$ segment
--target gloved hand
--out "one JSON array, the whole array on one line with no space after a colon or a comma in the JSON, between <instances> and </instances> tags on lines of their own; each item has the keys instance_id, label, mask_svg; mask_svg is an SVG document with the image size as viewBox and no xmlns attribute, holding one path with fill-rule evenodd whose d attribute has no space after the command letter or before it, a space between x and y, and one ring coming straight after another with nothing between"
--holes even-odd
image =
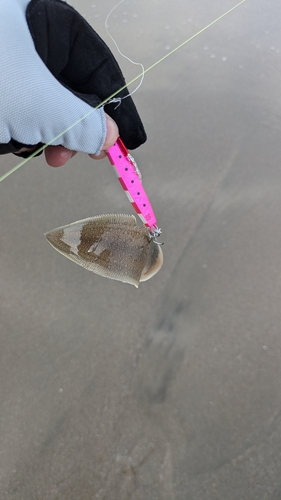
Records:
<instances>
[{"instance_id":1,"label":"gloved hand","mask_svg":"<svg viewBox=\"0 0 281 500\"><path fill-rule=\"evenodd\" d=\"M40 146L49 142L64 131L66 131L51 144L60 145L73 151L81 151L98 156L106 138L106 122L103 108L92 109L126 84L117 62L104 42L85 20L71 7L61 0L0 0L0 154L17 151L24 147ZM146 141L146 135L141 121L131 97L126 97L116 109L116 103L106 105L106 111L118 125L120 135L128 149L134 149ZM93 111L78 124L67 130L74 123L91 111ZM129 93L126 89L119 93L117 97L123 97Z\"/></svg>"}]
</instances>

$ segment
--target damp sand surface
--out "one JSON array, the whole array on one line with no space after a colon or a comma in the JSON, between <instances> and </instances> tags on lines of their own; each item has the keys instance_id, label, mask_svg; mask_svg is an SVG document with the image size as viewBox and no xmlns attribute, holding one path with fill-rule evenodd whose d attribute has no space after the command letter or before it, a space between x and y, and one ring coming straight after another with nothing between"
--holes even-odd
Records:
<instances>
[{"instance_id":1,"label":"damp sand surface","mask_svg":"<svg viewBox=\"0 0 281 500\"><path fill-rule=\"evenodd\" d=\"M94 162L85 155L77 155L64 167L54 170L46 166L42 157L33 160L1 184L0 387L1 414L0 427L0 499L89 500L97 499L168 500L237 500L276 499L280 497L281 454L281 362L280 214L281 210L281 109L280 105L281 55L280 15L275 1L250 0L149 73L134 98L147 129L149 142L133 153L143 174L143 181L163 232L165 261L159 274L137 288L90 273L54 252L42 234L50 229L97 214L131 213L131 208L108 161ZM147 66L235 4L231 1L204 2L198 10L198 1L145 2L126 2L109 24L123 52ZM103 21L113 4L76 0L72 3L104 37ZM17 163L13 156L0 157L1 174ZM136 69L117 57L129 81Z\"/></svg>"}]
</instances>

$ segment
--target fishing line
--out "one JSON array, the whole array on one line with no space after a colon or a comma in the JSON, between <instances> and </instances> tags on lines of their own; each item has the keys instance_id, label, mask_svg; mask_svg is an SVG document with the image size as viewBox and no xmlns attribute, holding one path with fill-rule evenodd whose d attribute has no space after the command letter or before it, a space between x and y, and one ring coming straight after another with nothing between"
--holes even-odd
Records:
<instances>
[{"instance_id":1,"label":"fishing line","mask_svg":"<svg viewBox=\"0 0 281 500\"><path fill-rule=\"evenodd\" d=\"M72 124L49 142L34 152L27 158L22 161L5 174L0 177L0 183L4 180L34 157L45 149L50 145L57 139L61 137L93 112L103 106L111 100L120 92L128 86L132 84L140 78L143 78L146 73L154 68L181 48L195 38L208 29L220 20L225 17L245 2L247 0L241 0L240 2L200 30L180 44L175 48L166 54L150 66L142 71L142 73L137 76L123 86L99 104L99 105L92 109L86 114L78 120Z\"/></svg>"},{"instance_id":2,"label":"fishing line","mask_svg":"<svg viewBox=\"0 0 281 500\"><path fill-rule=\"evenodd\" d=\"M105 27L107 34L111 39L115 45L116 48L120 55L134 65L140 66L142 71L141 75L141 79L140 82L134 90L125 96L121 98L122 97L116 98L114 98L108 103L117 102L117 107L121 104L121 100L125 99L128 97L133 95L141 86L143 82L145 71L144 67L142 63L136 62L131 59L122 52L119 47L116 41L109 31L108 21L113 12L125 1L121 0L118 4L114 6L108 14L105 21Z\"/></svg>"}]
</instances>

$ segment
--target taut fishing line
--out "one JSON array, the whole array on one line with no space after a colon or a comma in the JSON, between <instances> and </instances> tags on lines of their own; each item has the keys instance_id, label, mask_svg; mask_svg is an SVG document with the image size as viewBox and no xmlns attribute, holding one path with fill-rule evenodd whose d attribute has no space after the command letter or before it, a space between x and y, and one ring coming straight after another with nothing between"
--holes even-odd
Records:
<instances>
[{"instance_id":1,"label":"taut fishing line","mask_svg":"<svg viewBox=\"0 0 281 500\"><path fill-rule=\"evenodd\" d=\"M226 16L245 2L247 0L242 0L227 11L190 37L176 47L161 58L155 62L150 66L148 68L144 69L141 63L136 63L132 61L120 51L118 46L112 36L108 33L114 42L119 52L122 56L126 58L134 64L138 64L142 66L143 69L141 74L140 74L127 83L94 108L55 137L48 143L41 147L27 158L22 161L5 174L0 177L0 183L4 180L34 157L45 149L50 145L57 139L63 135L88 116L95 110L100 108L110 101L111 101L123 90L128 86L132 84L141 78L141 82L138 86L134 91L134 92L139 88L146 73L154 68L185 45L205 31ZM110 12L106 19L105 26L108 31L107 24L108 19L111 14L123 1L122 0ZM117 99L116 102L121 101Z\"/></svg>"}]
</instances>

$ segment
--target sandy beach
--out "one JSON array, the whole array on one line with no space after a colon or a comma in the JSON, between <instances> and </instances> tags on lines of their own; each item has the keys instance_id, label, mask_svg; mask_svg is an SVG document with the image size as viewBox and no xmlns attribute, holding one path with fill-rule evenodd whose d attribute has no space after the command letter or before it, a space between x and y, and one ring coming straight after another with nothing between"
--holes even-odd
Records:
<instances>
[{"instance_id":1,"label":"sandy beach","mask_svg":"<svg viewBox=\"0 0 281 500\"><path fill-rule=\"evenodd\" d=\"M281 147L281 12L276 1L249 0L148 72L134 97L149 138L134 154L163 233L164 266L158 274L137 288L92 274L54 251L43 236L46 231L92 215L133 212L107 159L96 162L80 153L61 169L48 168L43 156L32 160L0 184L1 229L0 282L0 499L11 500L275 500L281 499L281 251L281 171L280 167ZM236 4L233 0L170 2L126 0L110 17L109 28L124 54L148 67ZM105 33L104 20L115 2L72 0L72 4L109 44L129 81L141 71L121 57ZM19 162L13 155L0 156L0 175Z\"/></svg>"}]
</instances>

